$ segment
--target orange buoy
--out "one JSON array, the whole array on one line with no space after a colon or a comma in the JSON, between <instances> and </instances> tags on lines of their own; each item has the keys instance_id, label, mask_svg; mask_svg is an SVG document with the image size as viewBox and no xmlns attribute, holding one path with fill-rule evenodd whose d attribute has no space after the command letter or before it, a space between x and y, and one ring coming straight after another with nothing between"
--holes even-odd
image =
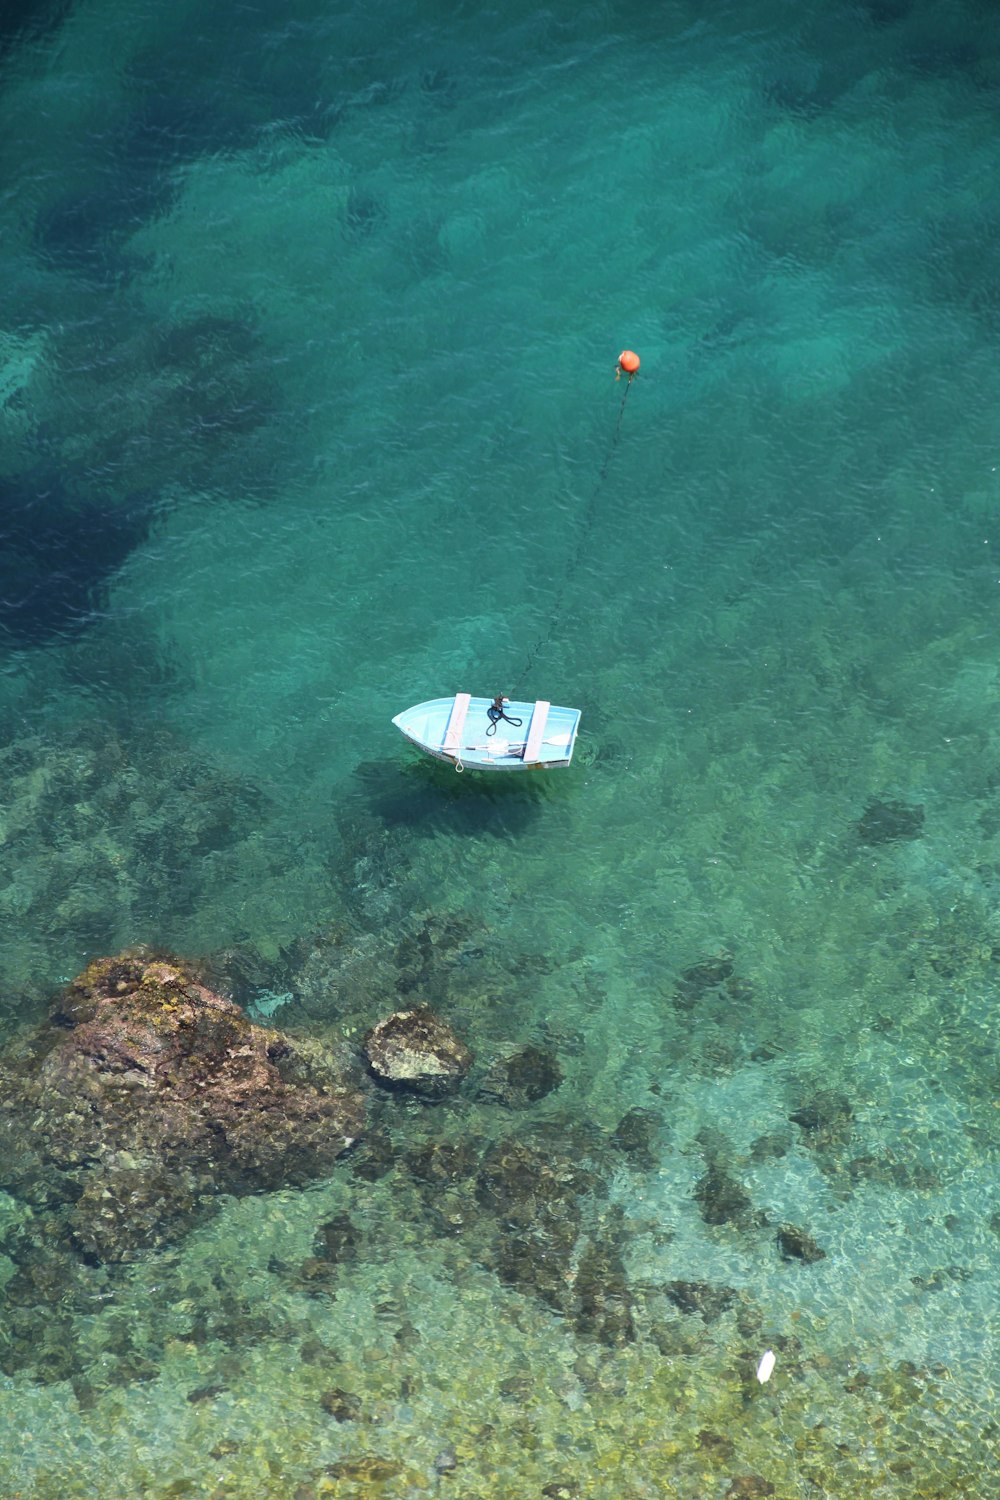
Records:
<instances>
[{"instance_id":1,"label":"orange buoy","mask_svg":"<svg viewBox=\"0 0 1000 1500\"><path fill-rule=\"evenodd\" d=\"M631 379L639 369L640 363L639 355L630 350L625 350L619 356L616 369L616 379L620 378L620 374L624 371Z\"/></svg>"}]
</instances>

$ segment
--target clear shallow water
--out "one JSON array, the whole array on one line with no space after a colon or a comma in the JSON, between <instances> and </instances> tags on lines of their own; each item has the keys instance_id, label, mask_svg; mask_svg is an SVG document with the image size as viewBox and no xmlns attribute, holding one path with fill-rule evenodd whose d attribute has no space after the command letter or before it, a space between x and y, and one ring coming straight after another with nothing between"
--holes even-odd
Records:
<instances>
[{"instance_id":1,"label":"clear shallow water","mask_svg":"<svg viewBox=\"0 0 1000 1500\"><path fill-rule=\"evenodd\" d=\"M88 957L141 940L220 963L249 996L292 995L274 1019L306 1034L353 1035L414 992L437 1006L476 1050L480 1080L503 1048L535 1041L558 1056L564 1083L533 1109L505 1111L476 1088L447 1109L382 1112L402 1161L376 1184L346 1170L322 1189L227 1205L208 1228L115 1283L110 1312L74 1320L66 1379L5 1376L4 1486L23 1495L541 1493L722 1495L753 1475L782 1494L988 1495L995 1470L996 1274L996 748L997 238L993 203L1000 40L989 6L874 3L865 6L396 8L372 21L349 8L40 7L7 34L0 111L4 269L0 342L4 833L1 902L7 1028L33 1020ZM596 1333L580 1306L555 1311L529 1275L497 1275L496 1226L443 1234L441 1205L405 1163L419 1141L510 1138L599 1165L564 1276L587 1264L631 1301L634 1339ZM446 691L517 689L584 708L578 756L566 777L495 787L415 760L387 722L400 707ZM310 1295L294 1272L329 1213L349 1213L362 1244L331 1297ZM679 1310L662 1290L677 1281L730 1287L737 1299L711 1321ZM713 1167L751 1200L719 1224L697 1191ZM804 1226L828 1253L813 1266L780 1258L773 1226ZM612 1132L637 1107L655 1121L645 1148L615 1153ZM613 362L623 345L643 356L620 426ZM841 1102L826 1135L789 1120L820 1092ZM358 1397L361 1420L335 1421L319 1400L332 1386ZM756 1392L751 1371L769 1344L780 1358L769 1392ZM329 1471L369 1455L399 1468ZM894 807L905 837L865 814Z\"/></svg>"}]
</instances>

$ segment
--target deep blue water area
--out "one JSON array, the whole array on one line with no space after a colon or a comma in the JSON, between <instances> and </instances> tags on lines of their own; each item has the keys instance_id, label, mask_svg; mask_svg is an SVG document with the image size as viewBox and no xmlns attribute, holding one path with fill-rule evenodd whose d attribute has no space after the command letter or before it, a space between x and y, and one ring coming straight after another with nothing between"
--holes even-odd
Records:
<instances>
[{"instance_id":1,"label":"deep blue water area","mask_svg":"<svg viewBox=\"0 0 1000 1500\"><path fill-rule=\"evenodd\" d=\"M996 1002L1000 955L1000 669L997 658L1000 359L1000 19L985 0L481 4L53 0L5 8L0 43L0 1027L18 1068L61 987L93 959L140 943L191 960L256 1017L353 1062L366 1029L401 1004L431 1005L476 1053L462 1090L435 1108L369 1089L370 1139L328 1182L217 1203L196 1230L101 1272L93 1308L56 1285L43 1226L55 1187L26 1193L23 1162L0 1183L0 1492L27 1497L461 1495L982 1497L996 1492L999 1227ZM414 753L389 722L406 705L464 690L577 705L584 717L572 767L545 777L458 775ZM339 1249L317 1282L316 1224ZM642 357L632 385L614 379L623 348ZM767 1347L777 1363L766 1387L753 1374Z\"/></svg>"}]
</instances>

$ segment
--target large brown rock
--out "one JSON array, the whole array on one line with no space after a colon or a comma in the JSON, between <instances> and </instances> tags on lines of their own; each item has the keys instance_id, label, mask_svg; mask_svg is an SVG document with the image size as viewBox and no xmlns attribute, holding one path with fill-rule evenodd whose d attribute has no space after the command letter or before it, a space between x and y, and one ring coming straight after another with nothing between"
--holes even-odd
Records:
<instances>
[{"instance_id":1,"label":"large brown rock","mask_svg":"<svg viewBox=\"0 0 1000 1500\"><path fill-rule=\"evenodd\" d=\"M379 1081L389 1086L408 1089L430 1099L440 1098L454 1091L471 1066L474 1055L446 1024L427 1009L412 1009L393 1013L373 1026L364 1039L364 1051L373 1073Z\"/></svg>"},{"instance_id":2,"label":"large brown rock","mask_svg":"<svg viewBox=\"0 0 1000 1500\"><path fill-rule=\"evenodd\" d=\"M245 1194L324 1176L362 1130L363 1101L331 1057L250 1022L235 1004L207 988L188 965L138 950L93 962L65 991L51 1031L37 1042L32 1056L0 1059L0 1181L18 1195L55 1210L60 1228L90 1260L128 1260L136 1250L165 1242L202 1213L209 1199L220 1193Z\"/></svg>"}]
</instances>

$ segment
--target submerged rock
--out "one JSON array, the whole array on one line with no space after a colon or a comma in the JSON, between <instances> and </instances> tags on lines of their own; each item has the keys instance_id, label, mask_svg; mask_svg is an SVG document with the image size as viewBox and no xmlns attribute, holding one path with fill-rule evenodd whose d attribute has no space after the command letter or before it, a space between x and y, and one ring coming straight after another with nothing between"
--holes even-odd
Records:
<instances>
[{"instance_id":1,"label":"submerged rock","mask_svg":"<svg viewBox=\"0 0 1000 1500\"><path fill-rule=\"evenodd\" d=\"M853 1106L847 1097L835 1090L817 1089L788 1115L788 1119L803 1131L807 1145L821 1152L843 1146L850 1137L853 1117Z\"/></svg>"},{"instance_id":2,"label":"submerged rock","mask_svg":"<svg viewBox=\"0 0 1000 1500\"><path fill-rule=\"evenodd\" d=\"M552 1129L545 1129L529 1139L516 1134L488 1143L470 1134L421 1142L398 1157L420 1195L424 1218L437 1234L461 1240L464 1255L494 1273L502 1283L538 1300L565 1317L581 1336L614 1348L635 1340L634 1299L623 1259L629 1231L619 1211L606 1205L607 1187L582 1135L562 1142L554 1150Z\"/></svg>"},{"instance_id":3,"label":"submerged rock","mask_svg":"<svg viewBox=\"0 0 1000 1500\"><path fill-rule=\"evenodd\" d=\"M676 1280L665 1284L664 1289L667 1296L682 1312L691 1315L699 1313L706 1323L714 1321L735 1301L737 1295L734 1289L726 1286L715 1286L706 1283Z\"/></svg>"},{"instance_id":4,"label":"submerged rock","mask_svg":"<svg viewBox=\"0 0 1000 1500\"><path fill-rule=\"evenodd\" d=\"M358 1148L351 1153L350 1168L353 1176L363 1181L372 1182L378 1181L392 1171L396 1160L396 1150L390 1134L383 1127L377 1127L364 1135Z\"/></svg>"},{"instance_id":5,"label":"submerged rock","mask_svg":"<svg viewBox=\"0 0 1000 1500\"><path fill-rule=\"evenodd\" d=\"M752 998L752 986L737 974L732 956L724 952L692 965L683 970L677 982L671 1001L675 1008L682 1011L692 1011L707 997L717 994L725 1001L742 1001Z\"/></svg>"},{"instance_id":6,"label":"submerged rock","mask_svg":"<svg viewBox=\"0 0 1000 1500\"><path fill-rule=\"evenodd\" d=\"M634 1165L642 1169L654 1167L656 1160L655 1146L658 1134L662 1128L662 1120L653 1110L636 1105L621 1118L611 1136L611 1144L629 1158Z\"/></svg>"},{"instance_id":7,"label":"submerged rock","mask_svg":"<svg viewBox=\"0 0 1000 1500\"><path fill-rule=\"evenodd\" d=\"M756 1474L748 1474L735 1477L725 1493L725 1500L765 1500L776 1493L776 1487L772 1482Z\"/></svg>"},{"instance_id":8,"label":"submerged rock","mask_svg":"<svg viewBox=\"0 0 1000 1500\"><path fill-rule=\"evenodd\" d=\"M408 1169L417 1180L429 1187L445 1187L471 1179L477 1171L480 1157L480 1146L471 1137L455 1140L431 1139L407 1152L403 1158Z\"/></svg>"},{"instance_id":9,"label":"submerged rock","mask_svg":"<svg viewBox=\"0 0 1000 1500\"><path fill-rule=\"evenodd\" d=\"M915 1275L910 1278L912 1284L922 1291L935 1292L955 1283L960 1284L972 1278L973 1272L967 1268L954 1265L949 1265L934 1270L923 1276Z\"/></svg>"},{"instance_id":10,"label":"submerged rock","mask_svg":"<svg viewBox=\"0 0 1000 1500\"><path fill-rule=\"evenodd\" d=\"M486 1258L502 1281L522 1291L529 1291L562 1312L569 1302L568 1281L582 1224L579 1196L589 1185L588 1174L575 1164L523 1141L505 1140L494 1143L484 1154L474 1187L478 1206L495 1221L496 1233Z\"/></svg>"},{"instance_id":11,"label":"submerged rock","mask_svg":"<svg viewBox=\"0 0 1000 1500\"><path fill-rule=\"evenodd\" d=\"M940 1178L932 1169L917 1161L902 1161L889 1151L867 1153L851 1159L846 1165L846 1173L852 1182L864 1180L886 1184L897 1188L928 1191L940 1187Z\"/></svg>"},{"instance_id":12,"label":"submerged rock","mask_svg":"<svg viewBox=\"0 0 1000 1500\"><path fill-rule=\"evenodd\" d=\"M414 1486L418 1478L415 1471L409 1470L400 1462L382 1457L376 1454L364 1454L358 1457L341 1459L326 1465L326 1473L334 1479L347 1481L354 1485L363 1485L371 1494L371 1487L376 1485L380 1488L391 1481L398 1480L404 1489Z\"/></svg>"},{"instance_id":13,"label":"submerged rock","mask_svg":"<svg viewBox=\"0 0 1000 1500\"><path fill-rule=\"evenodd\" d=\"M340 1265L356 1260L359 1252L361 1237L355 1225L346 1213L341 1213L319 1226L317 1252L321 1259Z\"/></svg>"},{"instance_id":14,"label":"submerged rock","mask_svg":"<svg viewBox=\"0 0 1000 1500\"><path fill-rule=\"evenodd\" d=\"M0 1060L0 1162L19 1164L0 1178L18 1196L30 1196L33 1178L44 1180L54 1239L67 1240L91 1262L131 1260L137 1251L163 1244L203 1214L218 1193L242 1194L307 1182L326 1173L362 1130L363 1101L330 1058L277 1032L252 1024L232 1002L208 989L188 965L133 949L116 957L94 961L64 992L53 1028L39 1038L27 1064L13 1053Z\"/></svg>"},{"instance_id":15,"label":"submerged rock","mask_svg":"<svg viewBox=\"0 0 1000 1500\"><path fill-rule=\"evenodd\" d=\"M268 809L266 797L254 783L195 753L163 726L117 727L106 718L62 724L43 735L24 734L0 744L5 849L19 853L0 876L0 948L14 955L23 936L34 946L53 930L71 931L93 953L105 952L106 934L128 928L138 912L155 913L164 930L193 910L213 906L228 881L266 879L271 869L255 838ZM85 683L92 671L104 679L110 669L131 681L138 642L124 637L116 641L113 667L108 663L109 644L84 646L75 666ZM31 995L31 1014L39 1014L51 996L44 991ZM5 982L0 1009L9 1009L10 984Z\"/></svg>"},{"instance_id":16,"label":"submerged rock","mask_svg":"<svg viewBox=\"0 0 1000 1500\"><path fill-rule=\"evenodd\" d=\"M324 1410L338 1422L357 1421L361 1413L361 1399L355 1394L336 1387L324 1392L319 1401Z\"/></svg>"},{"instance_id":17,"label":"submerged rock","mask_svg":"<svg viewBox=\"0 0 1000 1500\"><path fill-rule=\"evenodd\" d=\"M510 1108L524 1108L538 1102L559 1087L563 1080L563 1075L555 1054L543 1048L529 1044L496 1060L488 1070L482 1086L484 1092Z\"/></svg>"},{"instance_id":18,"label":"submerged rock","mask_svg":"<svg viewBox=\"0 0 1000 1500\"><path fill-rule=\"evenodd\" d=\"M826 1253L816 1242L808 1232L794 1225L784 1224L777 1230L777 1243L781 1256L787 1260L798 1260L811 1264L826 1257Z\"/></svg>"},{"instance_id":19,"label":"submerged rock","mask_svg":"<svg viewBox=\"0 0 1000 1500\"><path fill-rule=\"evenodd\" d=\"M612 1222L603 1226L600 1233L592 1237L579 1255L574 1292L575 1325L578 1332L611 1347L633 1342L636 1336L632 1308L632 1300L621 1252L624 1235L620 1223Z\"/></svg>"},{"instance_id":20,"label":"submerged rock","mask_svg":"<svg viewBox=\"0 0 1000 1500\"><path fill-rule=\"evenodd\" d=\"M759 1163L781 1159L786 1155L792 1144L788 1136L776 1131L763 1134L757 1137L751 1142L749 1158L752 1163Z\"/></svg>"},{"instance_id":21,"label":"submerged rock","mask_svg":"<svg viewBox=\"0 0 1000 1500\"><path fill-rule=\"evenodd\" d=\"M707 1170L695 1187L694 1195L699 1204L703 1220L710 1225L732 1224L744 1228L756 1222L749 1194L720 1161L710 1159Z\"/></svg>"},{"instance_id":22,"label":"submerged rock","mask_svg":"<svg viewBox=\"0 0 1000 1500\"><path fill-rule=\"evenodd\" d=\"M911 805L899 800L890 799L886 800L872 799L857 824L858 839L862 843L873 846L899 840L915 839L922 835L924 826L924 808L919 805Z\"/></svg>"},{"instance_id":23,"label":"submerged rock","mask_svg":"<svg viewBox=\"0 0 1000 1500\"><path fill-rule=\"evenodd\" d=\"M420 1008L395 1012L375 1025L364 1038L364 1053L375 1077L386 1085L410 1090L430 1099L439 1099L454 1091L472 1066L473 1054L448 1026L429 1010Z\"/></svg>"}]
</instances>

